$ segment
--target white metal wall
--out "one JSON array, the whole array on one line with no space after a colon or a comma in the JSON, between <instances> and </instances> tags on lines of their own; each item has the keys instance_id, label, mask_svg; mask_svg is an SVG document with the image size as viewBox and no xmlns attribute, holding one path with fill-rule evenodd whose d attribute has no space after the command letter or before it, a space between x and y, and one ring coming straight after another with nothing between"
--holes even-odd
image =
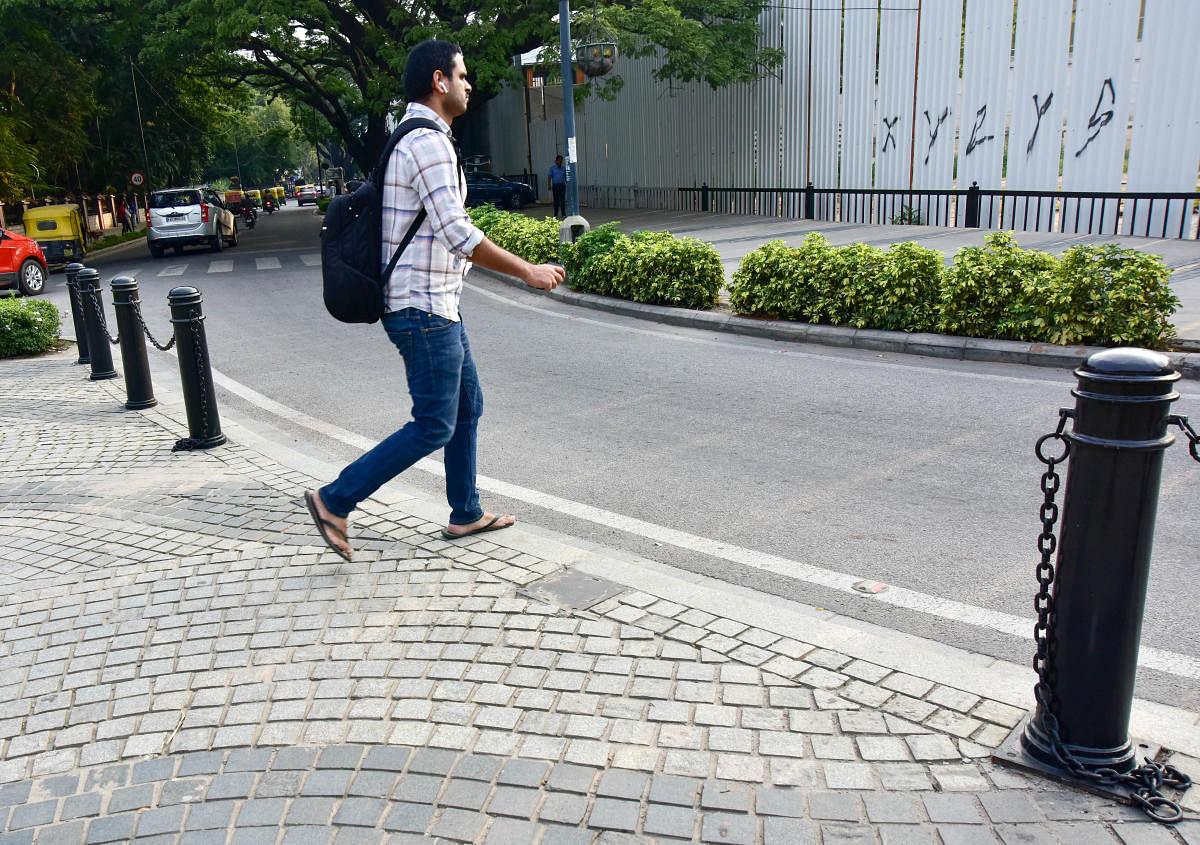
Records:
<instances>
[{"instance_id":1,"label":"white metal wall","mask_svg":"<svg viewBox=\"0 0 1200 845\"><path fill-rule=\"evenodd\" d=\"M1039 0L1018 4L1014 54L1013 89L1007 159L1007 185L1014 190L1057 191L1067 97L1066 83L1068 71L1073 0ZM1053 208L1049 202L1027 202L1019 200L1012 204L1005 223L1014 228L1048 229L1053 222Z\"/></svg>"},{"instance_id":2,"label":"white metal wall","mask_svg":"<svg viewBox=\"0 0 1200 845\"><path fill-rule=\"evenodd\" d=\"M619 59L625 87L612 103L591 97L576 110L581 185L603 186L608 204L679 206L678 187L803 187L810 178L816 188L945 190L977 183L982 189L1121 191L1195 192L1200 158L1200 87L1190 85L1200 14L1199 0L1146 0L1144 21L1137 0L965 0L945 0L777 0L762 16L760 44L783 47L787 58L776 76L715 91L705 84L656 81L662 58ZM526 145L524 99L520 91L507 91L489 103L492 166L500 172L522 172L531 155L540 180L562 144L560 89L535 90ZM1007 200L1003 225L1021 228L1085 229L1102 216L1109 227L1115 223L1116 204L1067 203L1062 209ZM796 214L795 204L774 204L760 195L731 201L727 211ZM876 208L873 219L885 220L896 210ZM1159 222L1169 210L1161 201L1152 213ZM817 208L821 217L833 213L829 203ZM984 223L997 208L981 208Z\"/></svg>"},{"instance_id":3,"label":"white metal wall","mask_svg":"<svg viewBox=\"0 0 1200 845\"><path fill-rule=\"evenodd\" d=\"M1131 93L1139 9L1139 4L1133 0L1077 0L1063 162L1062 189L1068 191L1120 191L1123 176L1127 126L1132 102ZM1097 222L1105 228L1115 224L1117 209L1115 201L1099 205L1085 201L1066 201L1064 205L1063 231L1086 231Z\"/></svg>"},{"instance_id":4,"label":"white metal wall","mask_svg":"<svg viewBox=\"0 0 1200 845\"><path fill-rule=\"evenodd\" d=\"M1190 82L1191 71L1180 72L1177 56L1194 54L1197 36L1200 32L1200 4L1193 0L1150 0L1146 6L1139 73L1134 94L1136 107L1132 124L1126 189L1133 192L1177 192L1190 189L1179 186L1193 184L1200 155L1200 88ZM1143 211L1148 215L1151 235L1180 236L1181 216L1186 210L1190 224L1190 202L1173 201L1169 210L1165 204ZM1140 233L1145 221L1126 214L1123 230L1129 232L1134 225Z\"/></svg>"}]
</instances>

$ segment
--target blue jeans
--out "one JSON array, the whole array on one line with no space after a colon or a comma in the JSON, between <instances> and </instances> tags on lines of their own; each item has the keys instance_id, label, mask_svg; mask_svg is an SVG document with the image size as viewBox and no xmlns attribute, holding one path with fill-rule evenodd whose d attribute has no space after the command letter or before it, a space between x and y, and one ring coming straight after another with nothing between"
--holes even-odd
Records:
<instances>
[{"instance_id":1,"label":"blue jeans","mask_svg":"<svg viewBox=\"0 0 1200 845\"><path fill-rule=\"evenodd\" d=\"M444 448L447 499L451 508L450 523L462 525L476 521L483 516L476 485L476 450L478 422L483 410L482 395L464 324L411 308L383 315L382 325L404 360L413 419L345 468L336 480L318 491L328 511L343 518L385 483L439 448Z\"/></svg>"}]
</instances>

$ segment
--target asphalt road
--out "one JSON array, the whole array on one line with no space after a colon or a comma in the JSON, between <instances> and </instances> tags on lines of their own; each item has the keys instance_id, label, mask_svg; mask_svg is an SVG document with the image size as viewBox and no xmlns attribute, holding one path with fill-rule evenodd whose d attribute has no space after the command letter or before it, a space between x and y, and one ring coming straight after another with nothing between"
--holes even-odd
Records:
<instances>
[{"instance_id":1,"label":"asphalt road","mask_svg":"<svg viewBox=\"0 0 1200 845\"><path fill-rule=\"evenodd\" d=\"M486 506L585 539L868 621L1025 664L1030 660L1041 466L1032 455L1033 442L1056 426L1058 407L1073 405L1071 373L1030 367L950 361L789 344L668 327L566 306L475 274L469 277L462 307L485 392L479 463ZM379 327L340 325L326 314L320 301L319 216L291 204L242 235L241 245L217 255L197 250L155 261L138 245L93 261L105 282L121 271L137 276L150 330L167 335L166 291L179 284L202 290L211 358L219 372L293 410L281 418L224 391L220 405L263 419L334 461L354 458L357 448L312 430L312 420L333 424L374 442L406 421L409 405L400 361ZM1164 668L1139 672L1138 696L1200 710L1200 638L1196 637L1197 565L1200 560L1200 467L1179 442L1166 455L1142 647ZM1184 381L1174 411L1200 420L1200 388ZM431 491L442 490L438 476L415 468L403 480ZM66 309L62 274L53 275L46 296ZM859 581L888 587L872 595L846 587Z\"/></svg>"}]
</instances>

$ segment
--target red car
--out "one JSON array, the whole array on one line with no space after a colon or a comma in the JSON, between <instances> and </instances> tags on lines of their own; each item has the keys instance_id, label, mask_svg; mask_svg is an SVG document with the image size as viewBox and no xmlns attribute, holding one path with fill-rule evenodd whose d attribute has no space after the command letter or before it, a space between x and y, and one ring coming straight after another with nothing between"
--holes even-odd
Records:
<instances>
[{"instance_id":1,"label":"red car","mask_svg":"<svg viewBox=\"0 0 1200 845\"><path fill-rule=\"evenodd\" d=\"M0 288L16 286L22 294L30 296L42 293L48 276L48 269L42 248L36 241L21 234L0 228Z\"/></svg>"}]
</instances>

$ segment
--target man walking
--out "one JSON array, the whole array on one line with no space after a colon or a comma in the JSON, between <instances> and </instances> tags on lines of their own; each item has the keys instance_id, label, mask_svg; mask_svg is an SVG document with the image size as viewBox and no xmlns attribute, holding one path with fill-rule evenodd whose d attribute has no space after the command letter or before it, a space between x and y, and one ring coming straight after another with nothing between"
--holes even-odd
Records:
<instances>
[{"instance_id":1,"label":"man walking","mask_svg":"<svg viewBox=\"0 0 1200 845\"><path fill-rule=\"evenodd\" d=\"M558 154L548 172L548 185L552 192L553 198L554 216L562 218L566 217L566 183L567 175L563 163L563 156Z\"/></svg>"},{"instance_id":2,"label":"man walking","mask_svg":"<svg viewBox=\"0 0 1200 845\"><path fill-rule=\"evenodd\" d=\"M534 265L498 247L472 224L464 206L466 188L450 131L450 122L466 111L471 88L460 47L433 39L415 46L407 62L404 81L408 103L404 119L419 117L433 120L443 131L423 128L409 132L397 145L386 166L383 191L381 267L386 265L422 206L428 214L386 283L383 327L403 358L414 419L345 468L332 483L305 495L306 505L324 541L347 561L353 552L347 533L347 517L357 505L390 479L439 448L444 448L447 499L452 511L442 537L451 539L513 526L514 516L489 514L481 508L476 485L476 432L482 409L482 393L458 306L468 261L521 279L531 287L550 291L563 281L565 271L555 264Z\"/></svg>"}]
</instances>

